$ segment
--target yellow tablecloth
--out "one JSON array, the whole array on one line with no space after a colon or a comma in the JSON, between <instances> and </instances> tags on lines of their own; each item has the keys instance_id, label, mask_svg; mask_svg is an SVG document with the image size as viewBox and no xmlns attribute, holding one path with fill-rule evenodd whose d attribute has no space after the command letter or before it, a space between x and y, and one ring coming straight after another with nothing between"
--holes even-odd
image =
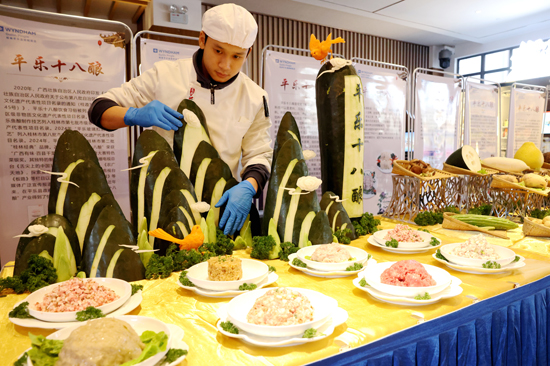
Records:
<instances>
[{"instance_id":1,"label":"yellow tablecloth","mask_svg":"<svg viewBox=\"0 0 550 366\"><path fill-rule=\"evenodd\" d=\"M216 299L199 296L180 288L177 284L178 274L174 273L170 278L164 280L140 281L144 286L142 304L130 314L153 317L165 322L178 325L185 331L184 341L191 347L188 356L182 365L223 365L227 364L260 365L300 365L333 355L348 347L354 348L415 325L418 321L410 315L414 312L421 312L427 321L470 305L473 301L465 295L472 295L481 300L512 290L514 281L523 285L537 280L550 274L550 255L548 248L550 241L524 237L519 228L509 233L510 240L490 238L491 243L509 247L526 258L526 266L509 273L493 275L477 275L458 272L440 264L431 257L433 250L425 254L403 255L389 253L367 243L367 236L354 241L351 245L366 249L378 262L414 259L423 263L441 267L462 280L463 293L456 297L444 300L432 305L411 308L379 302L366 293L355 288L352 283L354 276L332 279L312 277L293 269L285 262L279 260L265 261L277 269L279 280L271 286L302 287L318 291L331 296L337 300L340 307L348 311L349 317L346 323L337 327L332 335L322 340L297 347L267 348L252 346L219 334L215 325L217 321L216 311L221 304L226 303L230 299ZM54 332L49 330L31 329L15 326L8 320L8 313L18 301L24 299L28 295L10 295L0 299L0 345L0 359L7 364L14 362L21 353L31 345L27 332L46 335ZM477 233L452 231L438 226L427 228L445 244L461 241ZM393 228L397 222L383 219L381 229ZM236 256L247 258L247 254L243 250L234 252ZM11 275L12 271L8 264L1 276Z\"/></svg>"}]
</instances>

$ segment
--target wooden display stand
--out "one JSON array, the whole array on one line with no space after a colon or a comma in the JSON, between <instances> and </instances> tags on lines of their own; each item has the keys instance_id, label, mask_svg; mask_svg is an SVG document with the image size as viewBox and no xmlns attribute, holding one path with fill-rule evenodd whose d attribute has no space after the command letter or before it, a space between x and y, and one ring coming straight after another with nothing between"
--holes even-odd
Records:
<instances>
[{"instance_id":1,"label":"wooden display stand","mask_svg":"<svg viewBox=\"0 0 550 366\"><path fill-rule=\"evenodd\" d=\"M546 197L544 195L533 193L523 189L503 188L498 188L492 187L490 193L493 208L492 212L494 216L505 218L516 222L520 222L522 217L529 216L531 211L535 209L539 209L543 206L543 202Z\"/></svg>"}]
</instances>

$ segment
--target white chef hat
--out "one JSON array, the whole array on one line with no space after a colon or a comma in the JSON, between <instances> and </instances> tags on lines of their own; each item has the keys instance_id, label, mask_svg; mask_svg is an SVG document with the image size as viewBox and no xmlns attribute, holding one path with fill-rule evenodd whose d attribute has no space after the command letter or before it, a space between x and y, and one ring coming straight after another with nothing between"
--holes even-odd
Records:
<instances>
[{"instance_id":1,"label":"white chef hat","mask_svg":"<svg viewBox=\"0 0 550 366\"><path fill-rule=\"evenodd\" d=\"M258 30L257 24L251 13L241 6L233 4L223 4L213 7L205 12L202 19L202 30L210 37L220 42L230 44L242 48L250 48L254 43Z\"/></svg>"}]
</instances>

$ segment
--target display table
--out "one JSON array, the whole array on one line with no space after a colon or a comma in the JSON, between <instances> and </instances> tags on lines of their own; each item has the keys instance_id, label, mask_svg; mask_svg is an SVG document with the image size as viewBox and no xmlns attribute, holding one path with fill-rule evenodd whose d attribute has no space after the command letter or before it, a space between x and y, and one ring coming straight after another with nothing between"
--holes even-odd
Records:
<instances>
[{"instance_id":1,"label":"display table","mask_svg":"<svg viewBox=\"0 0 550 366\"><path fill-rule=\"evenodd\" d=\"M549 241L523 237L520 229L516 229L509 240L490 238L491 243L509 247L527 259L525 267L508 273L489 275L476 275L454 271L432 259L433 249L426 253L409 255L392 254L367 243L367 236L354 241L351 245L365 249L379 262L409 259L440 267L462 280L463 294L431 305L415 307L398 306L378 301L352 284L353 276L342 278L323 278L313 277L291 268L288 263L278 260L265 261L276 268L279 278L273 286L303 287L321 292L336 299L340 307L348 311L349 317L345 324L340 325L330 337L297 347L265 348L248 345L240 341L226 337L217 331L217 308L230 300L203 297L181 288L176 284L179 274L173 273L171 277L163 280L140 281L144 286L142 304L129 314L152 317L181 327L185 332L184 341L191 347L188 356L182 365L232 364L247 365L300 365L322 360L318 363L328 365L362 363L387 365L398 359L409 365L421 360L422 365L445 363L474 364L480 360L492 360L492 363L512 364L512 357L521 357L535 352L536 364L547 364L547 305L550 301L550 276L550 256L547 250ZM0 297L0 344L0 359L11 365L30 344L27 333L50 335L53 331L15 326L8 320L8 312L27 294ZM428 229L445 244L459 242L475 233L460 232L443 229L439 226ZM393 228L397 222L382 219L381 229ZM422 313L426 321L418 326L418 319L410 315L416 312ZM510 357L509 344L518 346L520 350ZM243 250L234 252L237 257L249 258L248 254ZM7 265L1 276L11 275L12 269ZM483 300L473 305L474 300L467 295ZM514 282L522 286L514 290Z\"/></svg>"}]
</instances>

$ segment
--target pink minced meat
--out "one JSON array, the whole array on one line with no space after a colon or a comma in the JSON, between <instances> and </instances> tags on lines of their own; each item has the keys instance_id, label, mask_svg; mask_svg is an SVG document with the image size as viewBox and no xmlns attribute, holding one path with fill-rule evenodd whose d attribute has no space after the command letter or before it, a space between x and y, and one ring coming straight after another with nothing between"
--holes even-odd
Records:
<instances>
[{"instance_id":1,"label":"pink minced meat","mask_svg":"<svg viewBox=\"0 0 550 366\"><path fill-rule=\"evenodd\" d=\"M395 263L381 274L381 283L390 285L408 287L424 287L436 285L436 282L426 270L421 263L414 260L403 260Z\"/></svg>"}]
</instances>

